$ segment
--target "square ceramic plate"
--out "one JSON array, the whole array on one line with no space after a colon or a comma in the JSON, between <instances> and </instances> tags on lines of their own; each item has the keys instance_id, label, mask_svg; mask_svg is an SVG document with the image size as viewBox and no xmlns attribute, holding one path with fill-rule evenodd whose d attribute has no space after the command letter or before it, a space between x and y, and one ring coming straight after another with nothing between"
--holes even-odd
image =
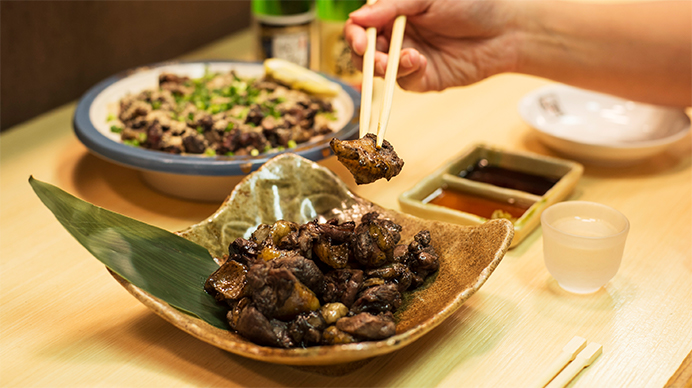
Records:
<instances>
[{"instance_id":1,"label":"square ceramic plate","mask_svg":"<svg viewBox=\"0 0 692 388\"><path fill-rule=\"evenodd\" d=\"M294 154L283 154L272 159L241 182L215 214L178 234L208 249L213 257L220 257L227 252L228 245L238 237L248 237L260 223L270 223L282 219L303 223L317 218L359 221L363 214L374 210L403 226L401 243L409 243L418 231L426 229L431 232L432 245L439 255L440 269L429 284L404 295L404 304L395 312L396 334L384 340L329 346L283 349L257 345L231 331L221 329L171 306L163 300L155 297L117 275L112 274L131 294L157 314L187 333L220 348L239 355L266 362L294 365L329 365L353 362L392 352L416 340L445 320L481 287L503 258L511 242L513 231L511 223L505 220L495 220L479 226L463 226L421 219L383 208L353 194L341 180L329 170Z\"/></svg>"},{"instance_id":2,"label":"square ceramic plate","mask_svg":"<svg viewBox=\"0 0 692 388\"><path fill-rule=\"evenodd\" d=\"M583 172L583 166L574 162L527 153L512 152L481 144L472 147L444 165L422 180L409 190L399 195L399 202L402 210L419 217L464 225L481 225L489 220L490 216L485 217L477 214L431 203L434 197L439 195L443 189L469 196L473 199L487 200L500 205L514 205L526 209L521 216L511 219L515 232L511 247L517 246L540 222L540 215L545 208L566 198L574 188ZM548 191L541 195L533 194L526 191L507 188L463 178L459 176L480 161L484 161L489 165L542 177L547 177L557 181Z\"/></svg>"}]
</instances>

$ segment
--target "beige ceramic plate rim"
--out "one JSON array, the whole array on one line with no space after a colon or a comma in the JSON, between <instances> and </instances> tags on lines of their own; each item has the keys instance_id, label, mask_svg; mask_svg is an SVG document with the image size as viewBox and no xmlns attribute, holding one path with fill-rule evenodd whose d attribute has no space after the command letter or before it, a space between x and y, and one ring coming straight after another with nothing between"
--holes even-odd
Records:
<instances>
[{"instance_id":1,"label":"beige ceramic plate rim","mask_svg":"<svg viewBox=\"0 0 692 388\"><path fill-rule=\"evenodd\" d=\"M256 345L250 342L238 340L238 336L231 332L217 328L195 317L178 310L138 288L116 274L110 273L128 292L158 315L175 326L199 339L217 347L238 355L265 362L292 365L332 365L353 362L392 352L416 340L434 328L455 311L472 295L481 287L503 258L510 245L514 231L511 223L505 220L494 220L480 226L458 226L435 221L426 221L401 213L381 208L362 199L349 192L354 198L372 205L388 217L394 216L423 222L433 227L450 227L463 228L469 231L492 229L502 233L503 238L499 243L500 248L495 252L491 261L481 272L473 285L458 293L451 302L435 314L428 317L424 323L384 340L332 346L318 346L306 348L282 349ZM268 165L282 159L294 159L311 164L312 168L327 169L293 154L285 154L276 157L260 168L259 172ZM225 203L216 213L197 225L203 224L223 210ZM337 184L347 186L334 175ZM243 180L251 178L252 174ZM231 201L232 195L226 201Z\"/></svg>"},{"instance_id":2,"label":"beige ceramic plate rim","mask_svg":"<svg viewBox=\"0 0 692 388\"><path fill-rule=\"evenodd\" d=\"M526 94L519 102L518 109L522 119L538 132L570 144L577 144L603 150L619 149L624 150L634 150L670 144L686 136L691 130L689 118L684 109L673 107L663 106L634 102L604 93L600 93L563 84L552 84L541 87ZM607 109L609 104L631 105L633 110L638 111L643 110L652 111L651 116L673 117L675 125L670 125L664 130L655 129L652 133L653 138L647 138L623 142L608 141L601 139L584 140L562 136L552 130L552 124L538 121L536 116L532 115L531 109L541 106L537 102L541 97L552 94L577 105L585 105L593 101L603 101L605 106L583 118L588 123L603 113L600 112ZM634 120L629 126L635 129L645 124ZM579 125L570 125L575 131L587 125L583 123ZM632 112L626 112L622 115L628 116Z\"/></svg>"}]
</instances>

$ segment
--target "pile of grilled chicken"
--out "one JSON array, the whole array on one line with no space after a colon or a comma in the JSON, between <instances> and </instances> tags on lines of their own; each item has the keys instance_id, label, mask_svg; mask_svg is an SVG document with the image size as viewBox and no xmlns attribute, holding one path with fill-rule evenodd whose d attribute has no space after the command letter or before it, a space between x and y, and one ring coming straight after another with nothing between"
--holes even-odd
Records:
<instances>
[{"instance_id":1,"label":"pile of grilled chicken","mask_svg":"<svg viewBox=\"0 0 692 388\"><path fill-rule=\"evenodd\" d=\"M401 226L381 217L375 211L363 216L359 224L350 221L339 224L335 219L322 223L315 220L303 225L286 221L278 221L272 225L261 224L249 239L238 238L229 246L229 255L224 264L207 279L205 289L221 303L227 304L229 308L227 316L230 328L257 344L283 348L341 344L386 339L397 332L393 313L401 306L403 292L417 288L440 267L438 258L432 246L429 231L419 231L409 245L399 244Z\"/></svg>"}]
</instances>

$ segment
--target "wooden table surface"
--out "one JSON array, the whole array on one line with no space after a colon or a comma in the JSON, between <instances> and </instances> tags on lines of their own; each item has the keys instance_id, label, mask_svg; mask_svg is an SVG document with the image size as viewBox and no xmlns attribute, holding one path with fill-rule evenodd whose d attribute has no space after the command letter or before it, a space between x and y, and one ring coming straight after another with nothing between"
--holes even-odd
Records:
<instances>
[{"instance_id":1,"label":"wooden table surface","mask_svg":"<svg viewBox=\"0 0 692 388\"><path fill-rule=\"evenodd\" d=\"M87 201L174 232L208 217L220 204L190 202L161 195L142 184L136 171L106 162L90 154L72 133L73 102L12 129L0 136L0 260L0 387L108 386L113 387L306 386L512 387L528 386L576 334L603 345L603 355L570 384L574 387L663 387L692 349L692 141L688 138L642 164L624 168L587 167L571 198L599 202L617 208L630 219L631 228L620 271L605 288L591 295L580 296L561 291L543 265L541 227L515 248L510 250L485 285L452 316L422 339L392 354L378 357L346 376L326 376L287 366L268 364L233 355L198 340L167 323L130 296L84 248L68 234L34 194L27 181L30 175L55 185ZM398 209L397 196L448 160L479 141L512 150L556 156L539 142L517 113L517 103L524 94L550 82L542 79L517 75L500 75L470 87L425 95L396 91L388 137L406 163L400 177L357 188L350 174L332 157L323 162L349 184L356 193L385 207ZM186 56L186 59L251 59L252 36L248 31L225 38Z\"/></svg>"}]
</instances>

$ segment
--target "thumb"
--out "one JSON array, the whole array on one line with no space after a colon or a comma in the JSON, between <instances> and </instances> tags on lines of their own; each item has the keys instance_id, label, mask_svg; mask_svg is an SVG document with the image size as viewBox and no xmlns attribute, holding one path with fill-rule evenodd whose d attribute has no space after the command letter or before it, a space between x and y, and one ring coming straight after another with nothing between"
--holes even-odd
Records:
<instances>
[{"instance_id":1,"label":"thumb","mask_svg":"<svg viewBox=\"0 0 692 388\"><path fill-rule=\"evenodd\" d=\"M430 5L429 1L415 0L377 0L373 5L366 5L351 13L349 16L353 23L366 27L373 27L380 28L392 22L397 16L402 15L411 16L420 14L426 11Z\"/></svg>"}]
</instances>

